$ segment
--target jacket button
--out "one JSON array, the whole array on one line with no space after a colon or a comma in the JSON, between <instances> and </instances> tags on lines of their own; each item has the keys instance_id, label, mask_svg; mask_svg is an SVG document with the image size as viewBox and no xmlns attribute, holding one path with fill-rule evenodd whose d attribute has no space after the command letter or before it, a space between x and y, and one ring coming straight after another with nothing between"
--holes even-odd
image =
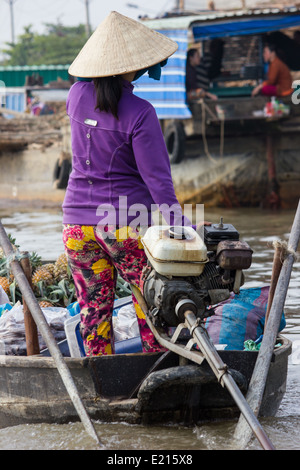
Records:
<instances>
[{"instance_id":1,"label":"jacket button","mask_svg":"<svg viewBox=\"0 0 300 470\"><path fill-rule=\"evenodd\" d=\"M88 180L88 183L91 185L94 183L90 180Z\"/></svg>"},{"instance_id":2,"label":"jacket button","mask_svg":"<svg viewBox=\"0 0 300 470\"><path fill-rule=\"evenodd\" d=\"M86 164L89 165L90 165L90 160L86 160Z\"/></svg>"},{"instance_id":3,"label":"jacket button","mask_svg":"<svg viewBox=\"0 0 300 470\"><path fill-rule=\"evenodd\" d=\"M85 136L89 139L90 138L90 134L89 133Z\"/></svg>"}]
</instances>

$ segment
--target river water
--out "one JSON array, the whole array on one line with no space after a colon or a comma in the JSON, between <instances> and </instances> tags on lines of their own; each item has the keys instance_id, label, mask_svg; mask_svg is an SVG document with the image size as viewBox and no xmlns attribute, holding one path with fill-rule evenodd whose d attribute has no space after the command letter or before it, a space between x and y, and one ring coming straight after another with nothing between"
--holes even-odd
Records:
<instances>
[{"instance_id":1,"label":"river water","mask_svg":"<svg viewBox=\"0 0 300 470\"><path fill-rule=\"evenodd\" d=\"M189 451L206 450L224 450L231 449L231 440L237 421L231 421L226 423L216 422L190 428L181 426L143 427L117 423L108 423L96 422L95 427L101 441L108 450L158 450ZM222 215L225 223L232 223L240 233L240 238L248 242L254 251L252 266L245 272L246 280L244 287L257 287L270 283L273 258L273 249L272 242L277 239L288 240L295 213L295 210L272 212L263 210L258 209L216 209L205 211L205 219L216 223ZM260 422L276 448L280 450L300 450L300 265L300 261L295 261L285 305L285 311L287 324L283 334L293 341L293 353L289 359L287 390L276 417L260 419ZM63 252L61 237L61 213L59 209L41 210L26 208L0 208L0 216L7 232L13 235L23 250L35 251L45 259L54 259ZM97 448L80 423L72 423L65 425L51 425L45 424L16 426L12 428L0 429L0 450L20 449L71 450L91 450ZM262 448L254 437L249 444L248 449L254 450Z\"/></svg>"}]
</instances>

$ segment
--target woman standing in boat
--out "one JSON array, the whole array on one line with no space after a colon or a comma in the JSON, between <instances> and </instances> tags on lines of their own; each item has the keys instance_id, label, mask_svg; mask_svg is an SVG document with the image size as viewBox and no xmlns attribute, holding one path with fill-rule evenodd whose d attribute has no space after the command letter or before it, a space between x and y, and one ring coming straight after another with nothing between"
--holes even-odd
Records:
<instances>
[{"instance_id":1,"label":"woman standing in boat","mask_svg":"<svg viewBox=\"0 0 300 470\"><path fill-rule=\"evenodd\" d=\"M63 205L64 243L75 285L81 312L81 332L87 355L113 354L111 341L112 335L111 324L117 273L126 281L139 287L141 272L146 263L146 257L141 242L137 225L151 225L151 210L154 204L165 208L166 216L170 215L168 208L175 208L170 217L170 223L184 224L185 220L175 194L171 175L169 159L160 125L152 105L134 95L132 82L146 72L153 78L160 79L161 66L166 64L166 59L176 51L177 46L175 42L143 25L116 12L112 13L101 23L70 66L69 74L81 78L71 87L67 101L67 112L70 117L73 160L71 173ZM144 315L134 299L144 352L152 352L162 350L146 324ZM137 211L142 212L143 222L135 223Z\"/></svg>"}]
</instances>

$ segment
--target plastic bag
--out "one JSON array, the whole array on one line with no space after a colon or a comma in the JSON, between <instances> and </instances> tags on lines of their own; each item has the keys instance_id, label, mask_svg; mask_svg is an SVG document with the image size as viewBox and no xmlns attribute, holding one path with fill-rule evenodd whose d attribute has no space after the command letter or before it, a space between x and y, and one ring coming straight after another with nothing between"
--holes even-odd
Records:
<instances>
[{"instance_id":1,"label":"plastic bag","mask_svg":"<svg viewBox=\"0 0 300 470\"><path fill-rule=\"evenodd\" d=\"M261 342L257 343L256 341L249 339L244 342L244 350L249 351L259 351L259 350L261 346Z\"/></svg>"},{"instance_id":2,"label":"plastic bag","mask_svg":"<svg viewBox=\"0 0 300 470\"><path fill-rule=\"evenodd\" d=\"M80 307L78 301L72 303L67 306L67 309L70 315L70 316L74 316L80 313Z\"/></svg>"},{"instance_id":3,"label":"plastic bag","mask_svg":"<svg viewBox=\"0 0 300 470\"><path fill-rule=\"evenodd\" d=\"M1 285L0 287L0 307L3 304L10 303L9 298L6 293L2 287Z\"/></svg>"},{"instance_id":4,"label":"plastic bag","mask_svg":"<svg viewBox=\"0 0 300 470\"><path fill-rule=\"evenodd\" d=\"M5 347L5 355L27 355L26 346L26 341L24 320L23 307L21 303L17 302L11 309L4 312L0 318L0 341L3 351L3 344ZM41 308L47 322L50 327L55 339L57 342L61 341L65 338L64 321L70 317L68 310L64 308L51 307ZM46 345L39 331L38 332L38 337L40 350L45 349Z\"/></svg>"},{"instance_id":5,"label":"plastic bag","mask_svg":"<svg viewBox=\"0 0 300 470\"><path fill-rule=\"evenodd\" d=\"M113 316L113 326L114 336L115 342L122 341L132 338L140 336L139 326L138 325L135 308L132 302L131 304L120 307L116 316Z\"/></svg>"},{"instance_id":6,"label":"plastic bag","mask_svg":"<svg viewBox=\"0 0 300 470\"><path fill-rule=\"evenodd\" d=\"M10 303L8 303L0 305L0 317L4 312L5 314L5 311L12 309L12 307Z\"/></svg>"}]
</instances>

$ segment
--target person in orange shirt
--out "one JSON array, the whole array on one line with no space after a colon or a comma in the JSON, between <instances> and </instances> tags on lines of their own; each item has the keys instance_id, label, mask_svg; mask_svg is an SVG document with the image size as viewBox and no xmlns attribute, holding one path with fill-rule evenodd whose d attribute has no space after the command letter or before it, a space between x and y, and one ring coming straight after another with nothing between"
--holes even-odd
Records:
<instances>
[{"instance_id":1,"label":"person in orange shirt","mask_svg":"<svg viewBox=\"0 0 300 470\"><path fill-rule=\"evenodd\" d=\"M253 89L252 96L258 95L259 93L265 96L275 96L280 97L289 95L293 92L292 85L292 77L289 69L286 64L279 59L276 53L274 45L268 45L264 47L263 56L265 62L269 63L269 67L267 80Z\"/></svg>"}]
</instances>

